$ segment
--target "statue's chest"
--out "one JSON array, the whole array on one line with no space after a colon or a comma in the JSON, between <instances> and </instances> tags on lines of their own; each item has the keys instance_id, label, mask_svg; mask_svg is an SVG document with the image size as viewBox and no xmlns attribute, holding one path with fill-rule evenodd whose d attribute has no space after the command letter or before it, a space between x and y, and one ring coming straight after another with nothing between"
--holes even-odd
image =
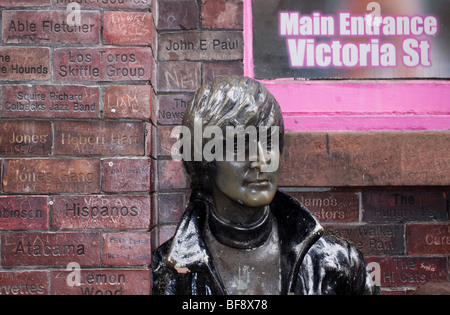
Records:
<instances>
[{"instance_id":1,"label":"statue's chest","mask_svg":"<svg viewBox=\"0 0 450 315\"><path fill-rule=\"evenodd\" d=\"M258 248L250 250L235 249L224 245L220 243L212 236L210 232L206 232L206 239L208 246L213 258L213 263L221 278L227 294L232 295L279 295L281 290L280 249L278 231L276 224L274 223L271 235L264 245Z\"/></svg>"}]
</instances>

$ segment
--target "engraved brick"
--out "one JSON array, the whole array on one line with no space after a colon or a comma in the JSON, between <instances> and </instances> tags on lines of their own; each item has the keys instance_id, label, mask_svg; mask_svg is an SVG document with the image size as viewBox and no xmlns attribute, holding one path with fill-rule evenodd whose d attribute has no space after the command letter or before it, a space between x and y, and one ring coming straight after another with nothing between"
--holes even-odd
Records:
<instances>
[{"instance_id":1,"label":"engraved brick","mask_svg":"<svg viewBox=\"0 0 450 315\"><path fill-rule=\"evenodd\" d=\"M195 0L157 0L158 10L157 28L160 30L179 30L196 29L198 26L198 6Z\"/></svg>"},{"instance_id":2,"label":"engraved brick","mask_svg":"<svg viewBox=\"0 0 450 315\"><path fill-rule=\"evenodd\" d=\"M15 121L3 121L0 125L0 155L50 155L52 147L53 139L51 125L49 122L16 121Z\"/></svg>"},{"instance_id":3,"label":"engraved brick","mask_svg":"<svg viewBox=\"0 0 450 315\"><path fill-rule=\"evenodd\" d=\"M189 182L188 176L186 171L183 166L183 163L181 162L170 160L163 160L158 162L159 187L161 190L168 189L166 190L175 189L181 189L188 188Z\"/></svg>"},{"instance_id":4,"label":"engraved brick","mask_svg":"<svg viewBox=\"0 0 450 315\"><path fill-rule=\"evenodd\" d=\"M103 29L104 44L129 45L150 45L152 41L152 27L153 27L151 14L148 12L126 12L112 11L110 12L105 12L103 20L104 22L104 31Z\"/></svg>"},{"instance_id":5,"label":"engraved brick","mask_svg":"<svg viewBox=\"0 0 450 315\"><path fill-rule=\"evenodd\" d=\"M159 62L158 77L157 83L158 85L158 91L163 92L196 92L201 85L201 63L197 62Z\"/></svg>"},{"instance_id":6,"label":"engraved brick","mask_svg":"<svg viewBox=\"0 0 450 315\"><path fill-rule=\"evenodd\" d=\"M51 4L51 0L0 0L0 7L26 7L37 6L35 7L42 6L50 6Z\"/></svg>"},{"instance_id":7,"label":"engraved brick","mask_svg":"<svg viewBox=\"0 0 450 315\"><path fill-rule=\"evenodd\" d=\"M280 185L285 186L317 186L321 187L352 186L411 186L426 185L445 186L449 184L450 172L450 156L448 146L441 145L450 141L450 131L421 131L419 132L352 132L320 133L293 133L287 134L281 164L281 177Z\"/></svg>"},{"instance_id":8,"label":"engraved brick","mask_svg":"<svg viewBox=\"0 0 450 315\"><path fill-rule=\"evenodd\" d=\"M41 233L37 232L31 233L16 233L3 233L1 236L1 250L2 266L65 266L71 262L76 262L82 265L96 265L100 264L100 233Z\"/></svg>"},{"instance_id":9,"label":"engraved brick","mask_svg":"<svg viewBox=\"0 0 450 315\"><path fill-rule=\"evenodd\" d=\"M390 255L398 255L405 254L405 246L404 225L379 225L371 224L363 225L325 224L325 229L330 233L339 237L352 241L358 250L359 250L364 254L370 254L379 255L383 254Z\"/></svg>"},{"instance_id":10,"label":"engraved brick","mask_svg":"<svg viewBox=\"0 0 450 315\"><path fill-rule=\"evenodd\" d=\"M243 0L202 0L202 26L205 28L218 28L241 29L243 28Z\"/></svg>"},{"instance_id":11,"label":"engraved brick","mask_svg":"<svg viewBox=\"0 0 450 315\"><path fill-rule=\"evenodd\" d=\"M179 139L179 135L176 137L172 137L172 133L175 126L159 126L158 129L158 156L171 156L171 151L173 146L178 140Z\"/></svg>"},{"instance_id":12,"label":"engraved brick","mask_svg":"<svg viewBox=\"0 0 450 315\"><path fill-rule=\"evenodd\" d=\"M200 60L205 61L217 60L220 61L239 60L243 58L243 36L242 32L232 31L190 31L188 32L178 32L163 34L158 37L159 60L164 61Z\"/></svg>"},{"instance_id":13,"label":"engraved brick","mask_svg":"<svg viewBox=\"0 0 450 315\"><path fill-rule=\"evenodd\" d=\"M358 194L354 193L324 192L287 192L292 196L298 200L310 210L320 222L359 222L359 199Z\"/></svg>"},{"instance_id":14,"label":"engraved brick","mask_svg":"<svg viewBox=\"0 0 450 315\"><path fill-rule=\"evenodd\" d=\"M106 196L90 195L88 196L55 196L53 207L53 228L59 230L84 229L149 229L151 217L151 200L150 196Z\"/></svg>"},{"instance_id":15,"label":"engraved brick","mask_svg":"<svg viewBox=\"0 0 450 315\"><path fill-rule=\"evenodd\" d=\"M100 161L93 159L8 159L4 161L3 186L3 190L8 193L100 193Z\"/></svg>"},{"instance_id":16,"label":"engraved brick","mask_svg":"<svg viewBox=\"0 0 450 315\"><path fill-rule=\"evenodd\" d=\"M12 81L49 80L51 71L50 60L50 48L18 47L0 47L0 80Z\"/></svg>"},{"instance_id":17,"label":"engraved brick","mask_svg":"<svg viewBox=\"0 0 450 315\"><path fill-rule=\"evenodd\" d=\"M142 86L110 86L104 87L104 110L106 118L122 118L145 119L150 119L152 112L152 91L151 86Z\"/></svg>"},{"instance_id":18,"label":"engraved brick","mask_svg":"<svg viewBox=\"0 0 450 315\"><path fill-rule=\"evenodd\" d=\"M363 210L363 221L370 222L387 222L426 221L433 221L431 220L444 221L447 219L447 205L445 195L441 192L368 192L363 194L362 202Z\"/></svg>"},{"instance_id":19,"label":"engraved brick","mask_svg":"<svg viewBox=\"0 0 450 315\"><path fill-rule=\"evenodd\" d=\"M0 196L0 230L47 230L49 227L49 207L48 209L49 202L48 197L32 196Z\"/></svg>"},{"instance_id":20,"label":"engraved brick","mask_svg":"<svg viewBox=\"0 0 450 315\"><path fill-rule=\"evenodd\" d=\"M151 159L105 159L103 162L103 185L102 187L105 192L146 192L150 191L151 177Z\"/></svg>"},{"instance_id":21,"label":"engraved brick","mask_svg":"<svg viewBox=\"0 0 450 315\"><path fill-rule=\"evenodd\" d=\"M88 49L66 48L56 49L54 52L54 74L56 79L62 81L147 81L151 79L153 60L150 48L94 48Z\"/></svg>"},{"instance_id":22,"label":"engraved brick","mask_svg":"<svg viewBox=\"0 0 450 315\"><path fill-rule=\"evenodd\" d=\"M185 194L181 193L169 193L167 194L159 194L158 198L159 200L159 219L160 223L178 223L180 220L183 213L184 213L186 200Z\"/></svg>"},{"instance_id":23,"label":"engraved brick","mask_svg":"<svg viewBox=\"0 0 450 315\"><path fill-rule=\"evenodd\" d=\"M3 97L0 107L0 117L5 118L22 118L26 117L39 118L99 118L99 110L100 96L98 87L76 86L31 85L5 85L1 87Z\"/></svg>"},{"instance_id":24,"label":"engraved brick","mask_svg":"<svg viewBox=\"0 0 450 315\"><path fill-rule=\"evenodd\" d=\"M145 265L151 264L151 240L150 233L144 232L124 232L122 233L105 233L103 236L103 263L106 265L120 266Z\"/></svg>"},{"instance_id":25,"label":"engraved brick","mask_svg":"<svg viewBox=\"0 0 450 315\"><path fill-rule=\"evenodd\" d=\"M88 0L54 0L56 7L62 7L66 8L69 4L75 2L80 4L84 8L95 8L116 9L147 9L151 8L152 0L94 0L96 1Z\"/></svg>"},{"instance_id":26,"label":"engraved brick","mask_svg":"<svg viewBox=\"0 0 450 315\"><path fill-rule=\"evenodd\" d=\"M243 76L244 75L243 66L243 62L232 62L224 63L203 63L203 82L208 82L212 81L215 77L228 76L232 75Z\"/></svg>"},{"instance_id":27,"label":"engraved brick","mask_svg":"<svg viewBox=\"0 0 450 315\"><path fill-rule=\"evenodd\" d=\"M415 286L419 286L429 282L447 281L447 276L448 272L447 267L447 259L444 257L412 257L396 256L394 257L365 257L366 263L377 262L380 266L380 278L379 278L381 286L386 287Z\"/></svg>"},{"instance_id":28,"label":"engraved brick","mask_svg":"<svg viewBox=\"0 0 450 315\"><path fill-rule=\"evenodd\" d=\"M4 11L2 20L3 30L3 43L21 43L44 44L68 44L72 43L81 44L98 44L100 41L100 12L96 11L83 11L81 14L81 20L79 25L73 26L67 24L67 19L68 15L66 11Z\"/></svg>"},{"instance_id":29,"label":"engraved brick","mask_svg":"<svg viewBox=\"0 0 450 315\"><path fill-rule=\"evenodd\" d=\"M446 254L450 253L450 224L408 224L406 229L407 251L408 255L435 254Z\"/></svg>"},{"instance_id":30,"label":"engraved brick","mask_svg":"<svg viewBox=\"0 0 450 315\"><path fill-rule=\"evenodd\" d=\"M48 295L49 291L49 271L39 271L4 271L0 272L0 295Z\"/></svg>"},{"instance_id":31,"label":"engraved brick","mask_svg":"<svg viewBox=\"0 0 450 315\"><path fill-rule=\"evenodd\" d=\"M143 123L108 122L104 121L96 122L73 122L59 121L54 124L55 132L55 146L54 150L55 154L70 155L144 155L145 147L144 135L145 135Z\"/></svg>"},{"instance_id":32,"label":"engraved brick","mask_svg":"<svg viewBox=\"0 0 450 315\"><path fill-rule=\"evenodd\" d=\"M151 273L149 270L135 269L83 269L80 273L80 280L79 285L71 286L67 286L67 279L74 280L69 271L55 270L51 270L51 280L52 284L51 291L51 295L149 295L151 286Z\"/></svg>"},{"instance_id":33,"label":"engraved brick","mask_svg":"<svg viewBox=\"0 0 450 315\"><path fill-rule=\"evenodd\" d=\"M175 95L160 95L158 98L159 103L158 118L158 124L167 125L180 125L184 116L184 113L187 107L193 96L192 94L177 94Z\"/></svg>"}]
</instances>

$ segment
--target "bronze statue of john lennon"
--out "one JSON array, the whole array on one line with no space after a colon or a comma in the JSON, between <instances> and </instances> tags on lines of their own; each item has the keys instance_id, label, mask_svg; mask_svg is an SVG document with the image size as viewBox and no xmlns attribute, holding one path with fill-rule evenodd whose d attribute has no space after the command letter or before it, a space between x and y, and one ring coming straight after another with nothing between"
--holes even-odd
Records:
<instances>
[{"instance_id":1,"label":"bronze statue of john lennon","mask_svg":"<svg viewBox=\"0 0 450 315\"><path fill-rule=\"evenodd\" d=\"M194 133L194 128L205 130L211 126L226 133L227 127L253 127L265 130L278 130L277 134L253 137L245 136L245 145L238 141L239 135L231 139L232 145L224 143L222 149L217 145L213 148L209 147L216 157L223 154L224 158L208 159L195 158L195 145L184 153L184 165L191 178L192 193L189 204L173 238L158 248L153 254L153 295L221 295L226 294L263 295L296 294L300 295L323 294L373 294L374 290L361 253L347 241L326 234L316 218L298 201L278 189L279 172L277 167L267 167L271 164L275 166L283 151L284 124L279 104L263 85L251 79L242 77L221 77L201 87L186 110L183 125ZM202 138L200 149L204 149L207 141Z\"/></svg>"}]
</instances>

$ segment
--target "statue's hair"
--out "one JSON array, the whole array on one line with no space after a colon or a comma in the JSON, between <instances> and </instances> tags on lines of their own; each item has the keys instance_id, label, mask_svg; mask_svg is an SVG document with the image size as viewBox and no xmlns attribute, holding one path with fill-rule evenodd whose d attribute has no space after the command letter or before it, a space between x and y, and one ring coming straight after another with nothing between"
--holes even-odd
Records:
<instances>
[{"instance_id":1,"label":"statue's hair","mask_svg":"<svg viewBox=\"0 0 450 315\"><path fill-rule=\"evenodd\" d=\"M190 129L192 137L194 136L194 123L202 120L202 130L209 126L218 126L225 132L226 126L253 126L257 127L262 126L270 127L274 126L278 126L280 131L280 154L283 148L284 128L284 124L281 110L279 104L271 93L260 83L250 78L235 76L227 76L217 78L210 82L204 85L197 91L185 112L182 125ZM214 169L212 163L194 161L193 155L189 161L184 161L184 164L191 178L193 189L208 189L210 186L207 179ZM192 154L195 150L191 150ZM193 138L191 142L194 143Z\"/></svg>"}]
</instances>

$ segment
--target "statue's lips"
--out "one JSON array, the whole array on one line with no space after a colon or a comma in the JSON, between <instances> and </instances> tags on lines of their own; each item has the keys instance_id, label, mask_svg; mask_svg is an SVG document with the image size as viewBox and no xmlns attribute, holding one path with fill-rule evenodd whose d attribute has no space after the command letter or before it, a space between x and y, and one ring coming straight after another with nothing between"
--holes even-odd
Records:
<instances>
[{"instance_id":1,"label":"statue's lips","mask_svg":"<svg viewBox=\"0 0 450 315\"><path fill-rule=\"evenodd\" d=\"M270 181L266 179L257 179L259 180L250 181L246 181L244 182L244 186L252 186L261 187L265 187L270 185Z\"/></svg>"}]
</instances>

